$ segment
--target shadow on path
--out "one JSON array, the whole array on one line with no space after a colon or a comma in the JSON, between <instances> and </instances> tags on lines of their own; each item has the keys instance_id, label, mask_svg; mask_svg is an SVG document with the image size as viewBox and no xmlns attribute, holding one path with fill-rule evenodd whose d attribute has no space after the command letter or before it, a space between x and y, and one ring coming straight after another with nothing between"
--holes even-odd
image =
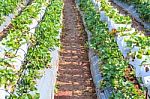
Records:
<instances>
[{"instance_id":1,"label":"shadow on path","mask_svg":"<svg viewBox=\"0 0 150 99\"><path fill-rule=\"evenodd\" d=\"M87 38L79 13L75 5L75 1L73 0L64 0L64 6L63 15L64 15L63 19L63 23L64 27L62 31L61 40L62 47L60 53L60 60L58 74L57 82L58 88L58 92L55 96L55 99L96 99L95 89L93 83L90 71L90 64L88 58L88 52L86 46L85 48Z\"/></svg>"}]
</instances>

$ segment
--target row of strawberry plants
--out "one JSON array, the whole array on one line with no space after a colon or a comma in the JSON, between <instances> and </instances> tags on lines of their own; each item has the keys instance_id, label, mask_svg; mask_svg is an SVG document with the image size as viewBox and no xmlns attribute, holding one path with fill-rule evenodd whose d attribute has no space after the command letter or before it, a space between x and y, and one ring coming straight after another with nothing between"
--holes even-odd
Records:
<instances>
[{"instance_id":1,"label":"row of strawberry plants","mask_svg":"<svg viewBox=\"0 0 150 99\"><path fill-rule=\"evenodd\" d=\"M124 57L125 57L129 59L129 63L133 66L136 72L136 77L141 81L140 82L144 84L144 86L148 88L149 90L150 84L149 80L150 74L149 68L150 64L149 62L150 60L149 55L149 51L150 47L148 46L150 46L148 42L150 41L150 38L145 36L143 32L135 31L135 29L134 28L130 29L133 31L118 31L118 28L116 31L118 32L115 32L117 36L116 35L116 40L120 50L123 53ZM141 82L142 79L143 82Z\"/></svg>"},{"instance_id":2,"label":"row of strawberry plants","mask_svg":"<svg viewBox=\"0 0 150 99\"><path fill-rule=\"evenodd\" d=\"M6 0L4 1L0 1L0 25L4 20L4 16L6 16L10 13L13 12L14 8L16 8L18 4L21 0L17 0L14 2L15 1Z\"/></svg>"},{"instance_id":3,"label":"row of strawberry plants","mask_svg":"<svg viewBox=\"0 0 150 99\"><path fill-rule=\"evenodd\" d=\"M0 15L8 15L8 14L13 12L15 9L13 8L16 8L21 1L22 0L15 0L17 1L10 0L6 0L4 1L0 1L0 10L1 8L0 12L1 14Z\"/></svg>"},{"instance_id":4,"label":"row of strawberry plants","mask_svg":"<svg viewBox=\"0 0 150 99\"><path fill-rule=\"evenodd\" d=\"M109 23L108 25L109 27L109 31L111 31L115 29L117 29L117 31L122 31L126 30L130 31L131 29L131 18L128 16L127 16L120 14L118 10L113 8L113 6L111 6L110 2L103 0L100 1L92 0L97 10L98 11L99 11L101 16L100 19L101 21Z\"/></svg>"},{"instance_id":5,"label":"row of strawberry plants","mask_svg":"<svg viewBox=\"0 0 150 99\"><path fill-rule=\"evenodd\" d=\"M150 60L149 55L150 49L149 40L150 42L150 37L146 37L143 32L136 31L134 28L130 28L130 29L126 27L125 31L124 29L120 31L118 31L118 28L114 27L113 26L112 30L115 29L117 30L113 33L116 35L116 40L120 50L124 56L124 57L128 58L129 62L129 64L131 64L134 68L136 72L136 76L139 80L142 79L144 86L148 88L149 90L150 84L150 80L149 82L150 76L150 62L149 64ZM111 26L116 24L111 21L105 21L109 24L107 25L111 24ZM108 0L106 3L109 4ZM110 28L110 26L107 27ZM112 34L112 31L111 32Z\"/></svg>"},{"instance_id":6,"label":"row of strawberry plants","mask_svg":"<svg viewBox=\"0 0 150 99\"><path fill-rule=\"evenodd\" d=\"M149 90L149 83L150 85L149 78L150 73L149 68L150 68L149 65L150 64L149 61L149 46L148 41L149 43L150 38L143 35L145 34L141 33L143 32L135 31L135 29L130 27L130 29L126 27L125 28L127 29L122 29L121 31L117 31L120 29L114 26L118 25L116 24L112 21L112 19L107 18L110 20L102 20L107 23L108 23L108 26L109 30L113 30L109 33L114 33L116 36L116 40L120 50L124 56L125 57L129 59L129 63L133 66L136 72L136 78L137 76L140 81L142 79L143 82L145 87L147 87ZM109 4L108 0L106 3ZM98 4L100 3L96 2L94 3L98 3ZM121 25L118 26L122 27ZM108 17L106 16L105 16L106 18ZM141 81L139 82L143 83ZM112 27L113 25L113 29ZM113 31L114 30L116 31Z\"/></svg>"},{"instance_id":7,"label":"row of strawberry plants","mask_svg":"<svg viewBox=\"0 0 150 99\"><path fill-rule=\"evenodd\" d=\"M24 74L24 75L30 71L24 71L25 67L24 67L24 63L26 63L24 60L28 47L28 46L32 46L34 45L33 43L35 40L34 36L35 27L42 18L43 15L46 7L50 3L49 0L34 0L31 5L26 8L22 13L22 14L13 20L12 25L13 23L13 28L8 31L8 35L7 38L4 39L1 47L1 63L0 61L1 67L1 80L0 78L1 84L1 88L4 88L10 95L11 93L11 97L17 97L13 95L15 95L19 96L23 95L24 96L28 96L27 94L25 95L22 94L26 91L22 89L30 87L27 85L24 87L19 87L18 83L19 84L23 85L25 83L29 84L27 82L31 80L29 78L28 81L24 82L22 82L21 75ZM31 86L31 90L35 89L35 87L33 86ZM18 91L17 90L18 86L20 90ZM23 43L25 46L22 47ZM30 76L32 77L32 73ZM22 62L23 64L21 67ZM34 83L35 81L31 82ZM21 47L22 49L19 48ZM19 50L19 55L18 53ZM22 92L21 89L23 90ZM31 42L32 40L32 44ZM15 62L15 66L14 64ZM38 72L37 74L39 74ZM20 51L21 50L23 51Z\"/></svg>"},{"instance_id":8,"label":"row of strawberry plants","mask_svg":"<svg viewBox=\"0 0 150 99\"><path fill-rule=\"evenodd\" d=\"M99 56L100 60L100 68L102 72L103 76L103 80L101 83L101 89L105 87L112 87L115 89L111 98L116 99L120 98L121 99L127 98L136 99L144 99L143 91L135 88L133 83L132 83L126 79L125 78L125 71L128 67L128 63L129 64L124 58L118 49L118 46L115 40L115 39L114 35L111 35L108 30L107 25L106 23L97 20L101 19L100 18L99 13L96 12L94 7L91 3L90 0L86 1L84 0L80 0L80 4L81 10L83 10L85 15L85 19L87 27L91 32L92 34L91 47L96 50ZM91 24L95 24L96 25L91 25Z\"/></svg>"},{"instance_id":9,"label":"row of strawberry plants","mask_svg":"<svg viewBox=\"0 0 150 99\"><path fill-rule=\"evenodd\" d=\"M150 22L150 1L148 0L133 0L135 1L131 0L122 0L120 1L125 2L129 4L134 4L135 7L138 13L140 13L140 16L144 21L149 22Z\"/></svg>"},{"instance_id":10,"label":"row of strawberry plants","mask_svg":"<svg viewBox=\"0 0 150 99\"><path fill-rule=\"evenodd\" d=\"M118 10L113 8L113 6L110 6L112 5L105 0L100 0L101 6L100 5L100 10L101 10L105 11L106 15L110 17L108 18L112 18L115 22L115 23L120 24L131 24L131 20L129 16L125 16L118 13L119 11Z\"/></svg>"},{"instance_id":11,"label":"row of strawberry plants","mask_svg":"<svg viewBox=\"0 0 150 99\"><path fill-rule=\"evenodd\" d=\"M16 1L12 0L3 0L1 1L0 2L0 25L6 20L6 16L13 17L13 15L10 16L11 13L12 15L12 13L16 15L17 13L18 15L18 10L22 9L20 8L26 6L28 4L29 0L14 0Z\"/></svg>"},{"instance_id":12,"label":"row of strawberry plants","mask_svg":"<svg viewBox=\"0 0 150 99\"><path fill-rule=\"evenodd\" d=\"M46 13L43 20L42 21L36 29L35 34L33 35L35 39L35 43L34 45L29 47L28 52L26 56L25 62L22 66L22 72L20 76L20 83L18 83L17 92L19 92L19 99L23 94L23 99L24 97L24 96L30 98L31 96L30 94L29 96L30 91L38 90L36 88L37 81L35 80L40 79L41 75L42 74L38 74L42 72L39 71L42 70L45 68L49 68L51 60L50 50L51 50L57 46L59 46L59 41L58 37L59 35L59 31L61 27L60 20L62 9L62 5L63 5L61 0L51 0L51 5L47 8ZM40 95L36 94L38 96L33 96L31 97L35 99L36 98L38 99ZM27 71L29 72L24 74L23 73Z\"/></svg>"},{"instance_id":13,"label":"row of strawberry plants","mask_svg":"<svg viewBox=\"0 0 150 99\"><path fill-rule=\"evenodd\" d=\"M12 49L13 51L17 51L20 46L25 43L34 42L33 40L28 40L32 38L32 34L34 33L33 29L34 30L38 23L42 18L41 16L44 16L41 14L45 14L42 12L45 11L45 8L42 8L48 5L49 0L34 0L31 5L27 6L21 14L21 15L12 20L12 24L13 28L9 29L8 32L8 36L2 40L2 45L5 45L8 49Z\"/></svg>"},{"instance_id":14,"label":"row of strawberry plants","mask_svg":"<svg viewBox=\"0 0 150 99\"><path fill-rule=\"evenodd\" d=\"M49 2L49 0L35 0L34 2L23 11L21 15L14 19L12 23L13 27L14 28L9 29L8 34L8 36L2 40L1 45L1 60L4 60L0 63L5 66L7 64L11 63L12 59L18 57L16 58L21 58L22 62L23 60L25 55L23 54L26 54L28 46L32 46L34 42L34 37L31 35L33 35L35 31L35 27L37 26L39 21L42 20L42 17L44 13L45 9ZM19 67L17 63L16 65L12 67L15 68L17 70L19 70L20 69L20 65ZM8 61L9 62L4 62L4 61ZM23 50L25 52L22 52ZM21 49L22 51L20 51Z\"/></svg>"}]
</instances>

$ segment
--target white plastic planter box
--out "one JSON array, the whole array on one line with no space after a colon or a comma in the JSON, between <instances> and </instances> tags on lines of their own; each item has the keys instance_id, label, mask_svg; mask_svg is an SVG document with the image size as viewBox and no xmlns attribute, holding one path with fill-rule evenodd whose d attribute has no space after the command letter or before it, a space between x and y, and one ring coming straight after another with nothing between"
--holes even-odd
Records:
<instances>
[{"instance_id":1,"label":"white plastic planter box","mask_svg":"<svg viewBox=\"0 0 150 99\"><path fill-rule=\"evenodd\" d=\"M42 77L42 78L37 81L37 85L38 84L37 88L40 93L40 99L54 99L54 92L56 80L57 74L59 63L59 53L60 49L59 47L55 47L53 51L50 51L51 55L51 68L49 68L42 71L45 72ZM62 33L62 29L60 29L59 32L59 34L57 38L60 38L60 34ZM63 19L62 15L61 14L61 23Z\"/></svg>"},{"instance_id":2,"label":"white plastic planter box","mask_svg":"<svg viewBox=\"0 0 150 99\"><path fill-rule=\"evenodd\" d=\"M118 29L120 27L128 28L132 28L131 25L132 24L115 24L116 29ZM129 30L129 32L130 32L130 31Z\"/></svg>"},{"instance_id":3,"label":"white plastic planter box","mask_svg":"<svg viewBox=\"0 0 150 99\"><path fill-rule=\"evenodd\" d=\"M101 15L100 20L100 21L105 22L106 22L108 18L105 13L105 11L100 11L100 17Z\"/></svg>"},{"instance_id":4,"label":"white plastic planter box","mask_svg":"<svg viewBox=\"0 0 150 99\"><path fill-rule=\"evenodd\" d=\"M51 58L52 56L51 65L53 67L46 69L42 71L45 72L42 77L42 78L37 81L37 85L38 84L37 88L40 93L40 99L54 99L54 93L56 78L58 69L59 57L59 49L57 46L54 51L51 51Z\"/></svg>"},{"instance_id":5,"label":"white plastic planter box","mask_svg":"<svg viewBox=\"0 0 150 99\"><path fill-rule=\"evenodd\" d=\"M127 58L127 54L130 52L131 48L127 47L127 45L125 41L124 40L125 38L129 38L127 36L123 36L123 37L118 36L117 38L116 36L116 39L119 49L125 58L126 56Z\"/></svg>"},{"instance_id":6,"label":"white plastic planter box","mask_svg":"<svg viewBox=\"0 0 150 99\"><path fill-rule=\"evenodd\" d=\"M108 23L108 28L110 32L114 29L118 29L117 28L114 21L109 18Z\"/></svg>"}]
</instances>

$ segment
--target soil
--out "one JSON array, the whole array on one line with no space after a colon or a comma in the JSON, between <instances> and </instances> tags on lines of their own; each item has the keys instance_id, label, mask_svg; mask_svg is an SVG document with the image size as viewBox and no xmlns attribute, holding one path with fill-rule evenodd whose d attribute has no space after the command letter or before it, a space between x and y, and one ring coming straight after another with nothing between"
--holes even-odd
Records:
<instances>
[{"instance_id":1,"label":"soil","mask_svg":"<svg viewBox=\"0 0 150 99\"><path fill-rule=\"evenodd\" d=\"M125 79L129 81L134 84L135 89L138 89L135 91L137 91L139 95L145 94L141 91L140 92L141 87L139 83L134 74L132 74L133 70L130 65L125 71Z\"/></svg>"},{"instance_id":2,"label":"soil","mask_svg":"<svg viewBox=\"0 0 150 99\"><path fill-rule=\"evenodd\" d=\"M61 36L61 43L62 45L60 53L60 60L58 72L58 76L57 81L58 91L55 95L55 98L53 99L96 99L96 95L95 88L93 83L91 74L90 69L90 65L88 57L88 51L86 47L87 36L85 31L84 30L83 22L82 21L79 12L76 7L75 0L64 0L63 19L63 28Z\"/></svg>"},{"instance_id":3,"label":"soil","mask_svg":"<svg viewBox=\"0 0 150 99\"><path fill-rule=\"evenodd\" d=\"M5 37L7 36L7 31L8 33L9 29L13 28L12 24L10 24L6 27L8 28L6 28L1 32L0 33L0 41Z\"/></svg>"}]
</instances>

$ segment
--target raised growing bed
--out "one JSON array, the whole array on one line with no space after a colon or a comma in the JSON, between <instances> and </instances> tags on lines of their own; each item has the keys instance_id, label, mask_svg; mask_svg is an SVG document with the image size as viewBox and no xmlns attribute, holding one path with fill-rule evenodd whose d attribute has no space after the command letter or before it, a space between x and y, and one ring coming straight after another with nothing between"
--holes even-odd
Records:
<instances>
[{"instance_id":1,"label":"raised growing bed","mask_svg":"<svg viewBox=\"0 0 150 99\"><path fill-rule=\"evenodd\" d=\"M9 99L23 98L21 99L29 98L33 98L35 99L40 97L41 98L51 98L53 97L54 87L54 83L52 86L50 81L55 82L55 80L58 58L58 53L59 39L59 35L61 24L61 20L62 4L63 6L62 1L58 0L51 0L53 1L46 0L42 1L36 0L32 2L32 4L27 7L24 12L21 13L21 15L14 19L12 23L14 27L11 29L9 29L9 33L7 37L2 41L1 46L0 60L1 74L0 73L1 79L0 78L1 84L1 96L0 94L1 99L5 99L6 95ZM51 86L51 89L47 88ZM55 56L52 54L56 54ZM51 15L51 17L48 16ZM42 78L40 77L43 76ZM47 79L50 78L52 79ZM42 93L45 92L47 93Z\"/></svg>"},{"instance_id":2,"label":"raised growing bed","mask_svg":"<svg viewBox=\"0 0 150 99\"><path fill-rule=\"evenodd\" d=\"M107 86L113 87L113 98L125 98L129 97L134 99L137 98L143 99L147 97L146 93L143 89L143 83L145 87L148 87L148 83L145 83L146 77L148 78L148 68L144 73L143 71L145 67L144 65L140 66L138 66L142 64L141 63L135 66L135 63L133 66L128 67L131 62L136 63L136 59L134 57L139 56L143 56L141 55L136 55L140 52L136 49L138 45L139 49L144 47L140 45L143 43L146 43L149 38L144 36L142 33L137 33L134 28L131 28L129 22L127 23L120 24L121 20L118 25L113 18L109 12L113 10L111 9L106 10L105 6L109 4L103 0L100 2L94 0L91 2L93 2L95 6L94 8L90 1L79 0L81 8L84 12L84 17L86 24L88 30L92 33L91 46L96 52L99 57L100 62L99 63L103 79L101 83L101 87L100 88L101 90ZM134 40L136 40L138 44L132 47L127 46L129 42L127 41L122 38L126 38L125 34L132 37L135 36ZM104 94L102 95L101 93L101 98L107 99L109 97L108 96ZM136 52L137 50L137 54L133 55L131 58L130 51L132 52ZM140 37L143 37L145 40L143 42L139 41ZM130 42L132 46L135 42L134 41L130 41ZM136 73L137 79L136 79L134 71L134 68ZM142 77L143 82L141 82L140 81L140 77ZM99 12L100 10L100 17L99 14L95 12ZM139 37L138 41L135 37ZM147 76L141 75L145 73ZM103 6L104 7L102 12L101 10ZM123 56L121 55L120 51L122 52ZM100 19L102 21L97 21ZM95 24L94 26L90 24ZM130 62L128 62L128 58L129 60ZM119 76L119 80L117 80L118 78ZM126 73L129 72L130 70L130 73ZM102 87L103 84L104 87ZM105 95L105 97L102 96ZM88 4L88 9L87 7ZM124 15L119 15L122 16ZM128 26L130 27L125 27ZM128 75L129 77L126 76ZM96 7L96 11L95 10Z\"/></svg>"},{"instance_id":3,"label":"raised growing bed","mask_svg":"<svg viewBox=\"0 0 150 99\"><path fill-rule=\"evenodd\" d=\"M148 79L150 74L149 73L149 52L148 54L149 50L149 46L150 48L148 41L149 43L150 38L143 35L144 33L139 32L133 30L136 30L133 28L131 28L131 31L124 30L122 31L118 31L118 29L119 28L115 27L115 22L107 20L103 20L101 21L107 22L109 30L111 29L109 28L114 29L116 30L116 40L119 48L125 58L129 58L129 64L131 64L135 69L136 73L136 77L142 77L143 82L145 86L149 89L149 84L148 86L149 82ZM102 1L100 2L104 4L100 4L106 6L108 6L103 3L106 1ZM114 26L113 28L110 26ZM112 29L111 34L113 31ZM106 17L107 19L107 16ZM121 33L118 33L119 32Z\"/></svg>"}]
</instances>

